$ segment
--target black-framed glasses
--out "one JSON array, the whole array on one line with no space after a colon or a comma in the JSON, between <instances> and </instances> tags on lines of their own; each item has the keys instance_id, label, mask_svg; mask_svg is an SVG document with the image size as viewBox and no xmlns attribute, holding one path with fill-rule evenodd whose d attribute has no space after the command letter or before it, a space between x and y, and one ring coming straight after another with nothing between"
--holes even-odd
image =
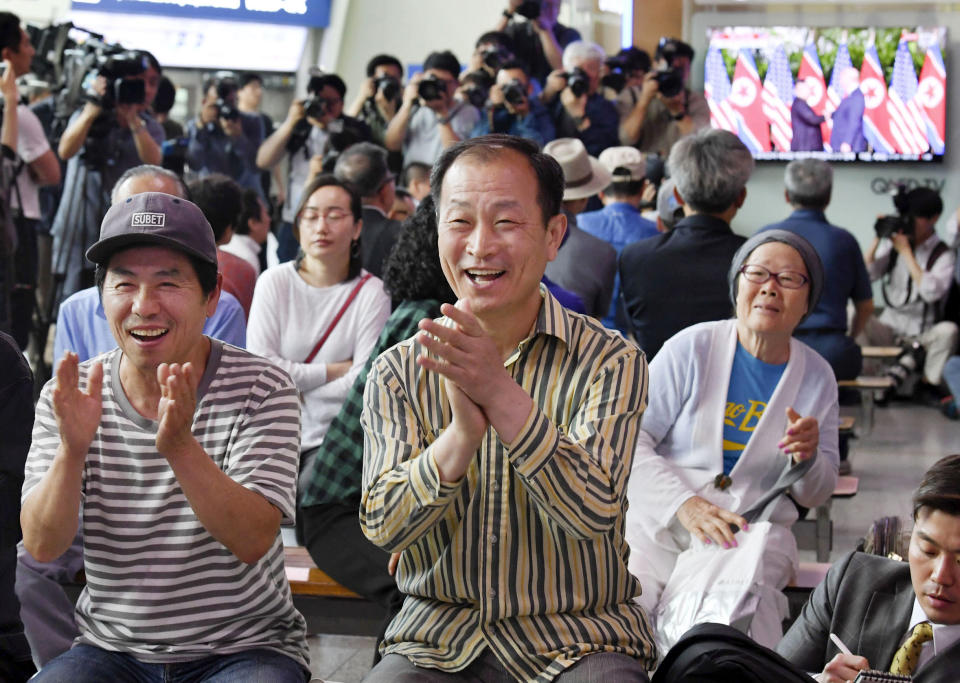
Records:
<instances>
[{"instance_id":1,"label":"black-framed glasses","mask_svg":"<svg viewBox=\"0 0 960 683\"><path fill-rule=\"evenodd\" d=\"M794 271L785 271L774 273L765 267L758 265L746 264L740 267L739 271L745 279L756 284L762 284L768 281L771 277L775 278L778 284L783 287L789 289L799 289L809 282L809 278L804 274Z\"/></svg>"}]
</instances>

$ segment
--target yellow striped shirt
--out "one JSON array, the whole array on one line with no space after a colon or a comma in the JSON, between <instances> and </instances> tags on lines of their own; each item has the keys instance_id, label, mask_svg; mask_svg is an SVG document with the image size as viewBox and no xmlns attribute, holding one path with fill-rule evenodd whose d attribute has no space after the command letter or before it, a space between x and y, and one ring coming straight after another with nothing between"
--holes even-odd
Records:
<instances>
[{"instance_id":1,"label":"yellow striped shirt","mask_svg":"<svg viewBox=\"0 0 960 683\"><path fill-rule=\"evenodd\" d=\"M643 610L631 600L640 593L639 582L627 571L628 547L624 540L626 489L635 439L647 396L647 365L639 349L591 318L568 312L543 288L544 301L534 331L504 363L511 375L534 398L534 407L513 444L503 443L491 426L465 476L455 483L441 483L431 446L452 419L440 375L425 372L414 361L425 349L411 338L378 357L367 381L362 421L365 433L361 525L369 540L390 551L403 551L397 576L407 601L387 632L381 651L404 655L417 665L449 671L463 670L488 646L512 674L522 680L550 681L584 655L596 652L621 652L644 660L649 669L655 661L653 638Z\"/></svg>"}]
</instances>

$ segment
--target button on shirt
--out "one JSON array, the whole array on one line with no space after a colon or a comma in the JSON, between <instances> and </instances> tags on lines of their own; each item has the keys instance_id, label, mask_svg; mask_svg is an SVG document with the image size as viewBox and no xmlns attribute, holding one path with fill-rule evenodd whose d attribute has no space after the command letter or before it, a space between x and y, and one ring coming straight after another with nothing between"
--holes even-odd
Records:
<instances>
[{"instance_id":1,"label":"button on shirt","mask_svg":"<svg viewBox=\"0 0 960 683\"><path fill-rule=\"evenodd\" d=\"M534 398L534 406L513 443L504 443L490 427L476 456L464 476L456 482L441 482L431 445L451 422L450 405L439 375L423 371L414 360L425 350L413 337L378 357L368 379L363 417L365 440L361 525L368 538L389 551L402 551L397 581L408 599L387 630L381 652L402 654L418 665L449 671L463 670L488 647L517 679L550 681L588 653L615 650L653 664L655 650L644 611L632 601L641 587L627 569L624 539L625 488L647 390L647 367L637 348L579 315L566 312L541 286L544 301L533 332L504 363L509 373Z\"/></svg>"},{"instance_id":2,"label":"button on shirt","mask_svg":"<svg viewBox=\"0 0 960 683\"><path fill-rule=\"evenodd\" d=\"M960 624L948 625L933 623L933 640L923 644L915 672L921 671L924 665L930 661L939 652L943 652L960 639ZM915 600L910 622L898 645L898 650L908 638L916 625L930 619L924 612L918 601Z\"/></svg>"}]
</instances>

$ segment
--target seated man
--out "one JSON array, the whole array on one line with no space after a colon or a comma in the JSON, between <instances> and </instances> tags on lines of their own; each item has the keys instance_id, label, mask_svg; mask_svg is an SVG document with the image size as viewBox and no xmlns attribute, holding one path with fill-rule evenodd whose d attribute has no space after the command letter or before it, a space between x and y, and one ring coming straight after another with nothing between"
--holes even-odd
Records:
<instances>
[{"instance_id":1,"label":"seated man","mask_svg":"<svg viewBox=\"0 0 960 683\"><path fill-rule=\"evenodd\" d=\"M442 268L459 301L441 306L441 320L420 320L421 333L380 355L369 373L362 417L365 439L360 523L367 538L389 551L401 552L396 578L407 598L380 646L384 657L366 679L371 682L484 680L643 681L656 656L645 614L632 600L641 588L627 570L624 525L626 477L646 395L646 365L636 347L580 315L566 312L539 283L546 263L555 256L566 225L560 207L564 179L558 164L521 137L489 136L468 140L449 149L435 166L433 188L438 204L439 251Z\"/></svg>"},{"instance_id":2,"label":"seated man","mask_svg":"<svg viewBox=\"0 0 960 683\"><path fill-rule=\"evenodd\" d=\"M636 340L649 359L654 357L666 340L678 332L696 323L730 318L732 312L726 286L728 269L734 254L746 239L731 230L730 223L745 200L747 182L755 165L749 151L735 135L722 130L704 129L679 141L671 150L668 166L676 186L675 194L686 215L669 232L627 245L620 254L619 268L625 311Z\"/></svg>"},{"instance_id":3,"label":"seated man","mask_svg":"<svg viewBox=\"0 0 960 683\"><path fill-rule=\"evenodd\" d=\"M960 455L952 455L938 461L927 471L913 498L914 525L907 562L854 552L835 562L822 583L817 587L797 619L775 650L804 671L817 672L820 683L837 683L855 679L859 671L870 668L913 676L916 683L955 683L960 666L960 493ZM834 633L853 654L846 654L830 639Z\"/></svg>"},{"instance_id":4,"label":"seated man","mask_svg":"<svg viewBox=\"0 0 960 683\"><path fill-rule=\"evenodd\" d=\"M826 280L822 295L816 308L798 327L794 335L820 353L831 365L838 380L856 379L862 368L862 353L854 339L864 328L874 309L872 290L861 251L855 237L846 230L828 223L824 212L830 201L832 192L833 170L827 162L816 159L802 159L789 162L785 171L785 197L795 211L785 220L762 229L782 229L801 235L814 246L823 264ZM848 300L853 303L855 310L848 335L847 310Z\"/></svg>"},{"instance_id":5,"label":"seated man","mask_svg":"<svg viewBox=\"0 0 960 683\"><path fill-rule=\"evenodd\" d=\"M658 235L657 224L641 216L640 203L655 197L655 189L645 178L646 164L642 154L633 147L610 147L601 153L598 160L612 174L611 183L598 194L605 208L580 214L577 220L579 227L586 232L605 241L614 247L618 255L627 244ZM602 317L605 326L627 332L627 326L621 308L619 273L617 274L610 308Z\"/></svg>"},{"instance_id":6,"label":"seated man","mask_svg":"<svg viewBox=\"0 0 960 683\"><path fill-rule=\"evenodd\" d=\"M954 275L956 256L936 234L935 226L943 209L942 199L936 191L925 187L919 187L907 192L901 192L893 199L899 214L897 224L888 236L877 235L865 255L866 266L872 281L880 280L884 309L879 316L870 317L858 341L865 345L903 345L908 351L886 371L898 384L898 388L906 393L916 372L920 374L923 389L939 400L944 366L957 347L958 329L956 322L943 319L943 309Z\"/></svg>"},{"instance_id":7,"label":"seated man","mask_svg":"<svg viewBox=\"0 0 960 683\"><path fill-rule=\"evenodd\" d=\"M85 254L97 267L96 278L110 325L120 348L80 365L75 354L67 354L41 394L26 468L21 517L25 548L40 561L50 561L67 550L79 526L81 501L86 584L75 609L80 635L71 649L45 665L36 680L77 682L169 676L238 681L306 681L309 677L304 619L294 608L284 570L279 527L282 517L292 521L299 446L299 409L296 389L287 375L266 360L202 335L203 322L215 309L221 286L213 232L200 210L190 202L161 193L141 193L110 208L103 221L100 238Z\"/></svg>"}]
</instances>

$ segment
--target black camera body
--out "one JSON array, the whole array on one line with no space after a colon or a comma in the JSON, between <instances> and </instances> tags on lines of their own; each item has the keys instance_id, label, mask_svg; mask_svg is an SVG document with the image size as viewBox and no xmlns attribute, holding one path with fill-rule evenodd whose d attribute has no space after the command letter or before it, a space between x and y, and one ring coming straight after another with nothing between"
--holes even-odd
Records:
<instances>
[{"instance_id":1,"label":"black camera body","mask_svg":"<svg viewBox=\"0 0 960 683\"><path fill-rule=\"evenodd\" d=\"M489 46L481 51L481 58L484 65L495 72L499 70L501 66L511 60L513 56L508 50L501 46Z\"/></svg>"},{"instance_id":2,"label":"black camera body","mask_svg":"<svg viewBox=\"0 0 960 683\"><path fill-rule=\"evenodd\" d=\"M524 0L516 10L516 13L530 20L538 19L541 13L541 4L540 0Z\"/></svg>"},{"instance_id":3,"label":"black camera body","mask_svg":"<svg viewBox=\"0 0 960 683\"><path fill-rule=\"evenodd\" d=\"M240 118L240 111L227 100L218 97L214 105L218 111L218 118L233 121Z\"/></svg>"},{"instance_id":4,"label":"black camera body","mask_svg":"<svg viewBox=\"0 0 960 683\"><path fill-rule=\"evenodd\" d=\"M399 99L401 89L401 85L399 80L392 76L383 76L375 80L375 89L380 92L385 99L389 101L393 101Z\"/></svg>"},{"instance_id":5,"label":"black camera body","mask_svg":"<svg viewBox=\"0 0 960 683\"><path fill-rule=\"evenodd\" d=\"M668 68L659 70L655 72L655 79L657 82L659 92L665 97L673 97L681 93L684 88L682 69Z\"/></svg>"},{"instance_id":6,"label":"black camera body","mask_svg":"<svg viewBox=\"0 0 960 683\"><path fill-rule=\"evenodd\" d=\"M576 97L581 97L589 91L590 79L587 73L579 67L578 67L564 74L567 81L567 86Z\"/></svg>"},{"instance_id":7,"label":"black camera body","mask_svg":"<svg viewBox=\"0 0 960 683\"><path fill-rule=\"evenodd\" d=\"M513 80L502 88L504 99L514 107L521 106L526 102L527 98L526 93L526 89L522 83L518 80Z\"/></svg>"},{"instance_id":8,"label":"black camera body","mask_svg":"<svg viewBox=\"0 0 960 683\"><path fill-rule=\"evenodd\" d=\"M878 238L888 238L897 233L901 233L906 235L912 239L914 231L914 222L912 216L908 215L885 215L878 218L874 225L875 232Z\"/></svg>"},{"instance_id":9,"label":"black camera body","mask_svg":"<svg viewBox=\"0 0 960 683\"><path fill-rule=\"evenodd\" d=\"M118 104L143 104L145 100L145 85L142 80L131 78L141 74L147 69L148 63L144 56L139 53L131 51L123 51L107 54L99 54L96 59L95 66L96 73L107 80L107 88L102 96L88 94L88 100L106 109L111 109Z\"/></svg>"},{"instance_id":10,"label":"black camera body","mask_svg":"<svg viewBox=\"0 0 960 683\"><path fill-rule=\"evenodd\" d=\"M418 96L425 101L434 101L442 99L446 89L446 85L443 80L430 73L422 79L418 85Z\"/></svg>"},{"instance_id":11,"label":"black camera body","mask_svg":"<svg viewBox=\"0 0 960 683\"><path fill-rule=\"evenodd\" d=\"M312 94L304 100L303 104L305 111L305 115L310 118L319 119L323 118L327 113L327 107L326 103L322 98L315 94Z\"/></svg>"}]
</instances>

